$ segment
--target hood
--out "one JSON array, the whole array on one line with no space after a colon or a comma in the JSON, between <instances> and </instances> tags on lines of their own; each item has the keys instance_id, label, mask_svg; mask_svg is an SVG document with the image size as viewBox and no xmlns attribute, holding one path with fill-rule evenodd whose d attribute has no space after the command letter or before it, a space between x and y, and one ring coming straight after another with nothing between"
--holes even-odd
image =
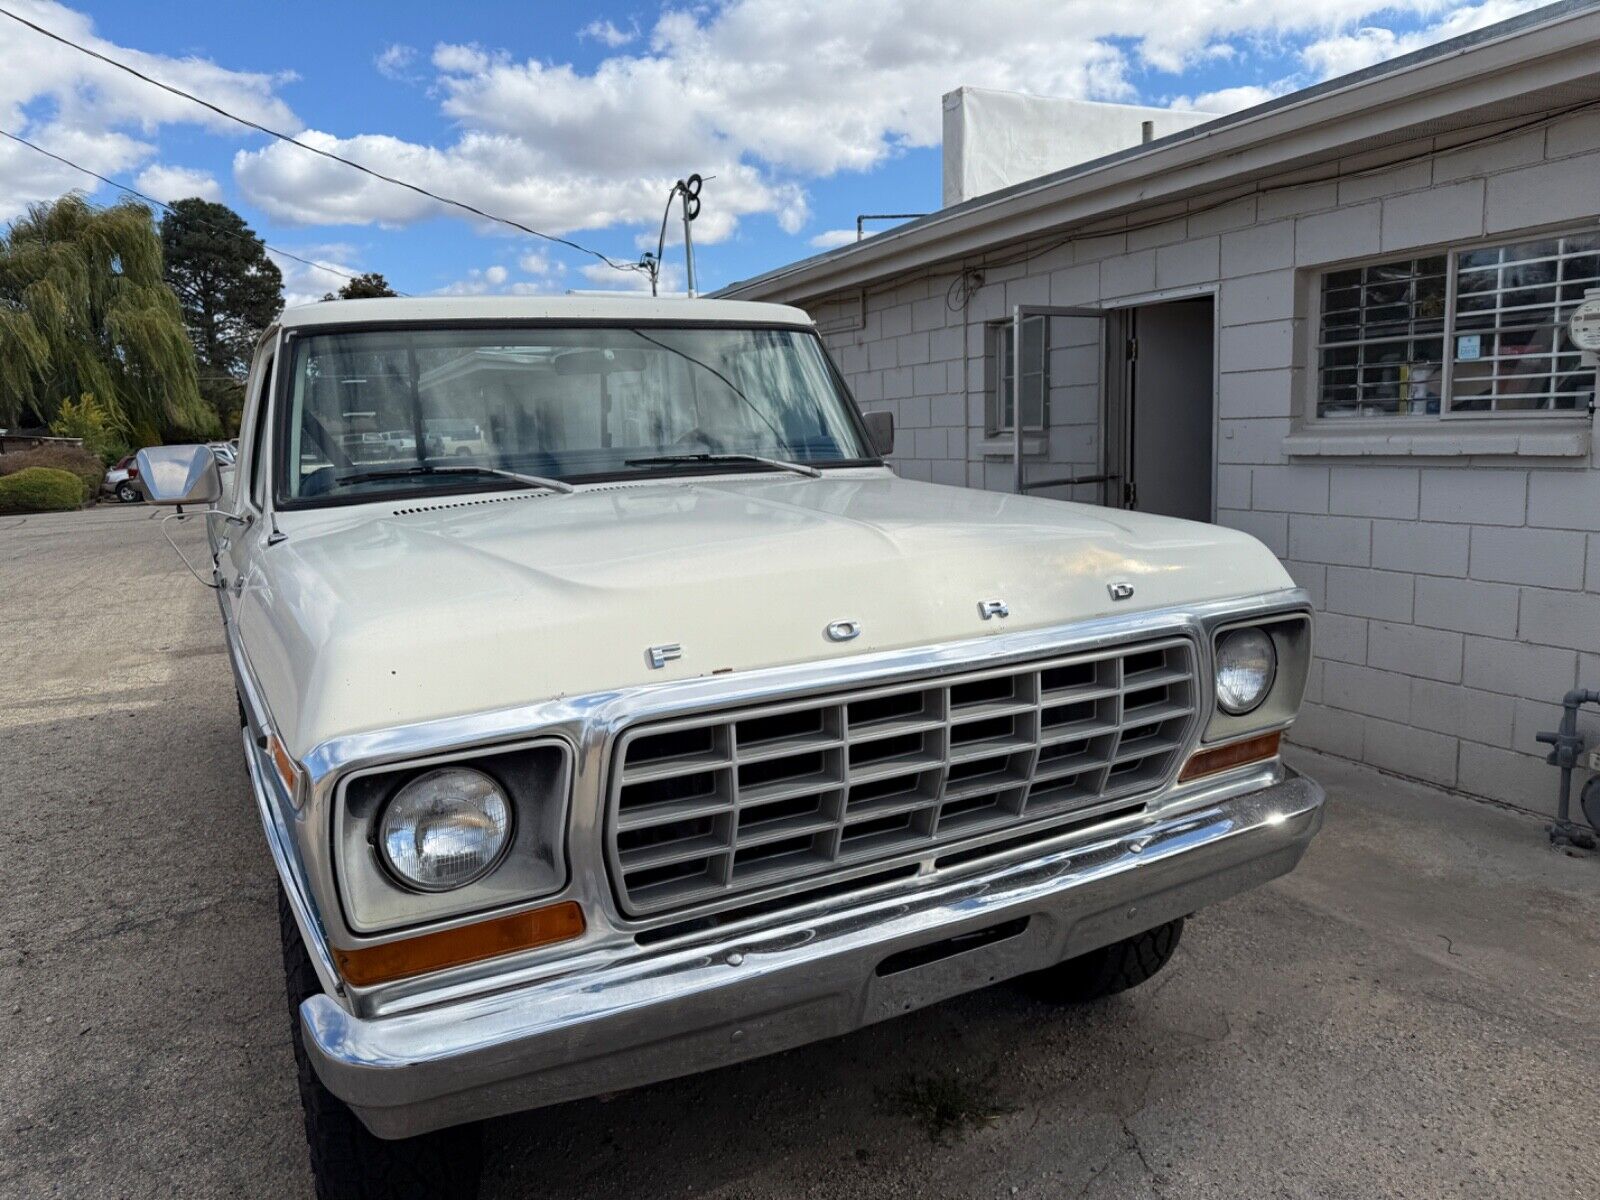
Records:
<instances>
[{"instance_id":1,"label":"hood","mask_svg":"<svg viewBox=\"0 0 1600 1200\"><path fill-rule=\"evenodd\" d=\"M240 603L239 632L280 730L297 757L329 737L616 688L946 642L1293 586L1277 559L1254 538L1231 529L1110 509L914 482L873 471L811 479L771 476L600 486L565 495L517 491L282 515L288 540L267 550ZM681 657L653 670L648 648L681 645ZM840 620L859 623L859 637L830 641L826 627ZM1134 596L1113 606L1107 590L1113 580L1133 584ZM984 620L980 603L1004 601L1010 617Z\"/></svg>"}]
</instances>

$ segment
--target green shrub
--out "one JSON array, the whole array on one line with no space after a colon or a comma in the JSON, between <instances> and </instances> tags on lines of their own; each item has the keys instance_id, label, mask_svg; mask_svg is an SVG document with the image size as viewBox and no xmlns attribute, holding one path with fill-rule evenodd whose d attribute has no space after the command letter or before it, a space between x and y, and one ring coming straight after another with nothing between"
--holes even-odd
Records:
<instances>
[{"instance_id":1,"label":"green shrub","mask_svg":"<svg viewBox=\"0 0 1600 1200\"><path fill-rule=\"evenodd\" d=\"M0 455L0 478L31 468L49 468L70 472L83 481L86 496L91 498L97 494L105 473L105 467L98 456L83 448L66 445L47 445Z\"/></svg>"},{"instance_id":2,"label":"green shrub","mask_svg":"<svg viewBox=\"0 0 1600 1200\"><path fill-rule=\"evenodd\" d=\"M109 410L91 393L84 393L76 403L69 399L62 402L57 418L49 424L51 432L57 436L81 439L85 450L98 457L107 467L128 452L125 440Z\"/></svg>"},{"instance_id":3,"label":"green shrub","mask_svg":"<svg viewBox=\"0 0 1600 1200\"><path fill-rule=\"evenodd\" d=\"M0 478L0 513L22 513L68 511L80 509L85 499L83 486L79 478L70 472L51 468L33 467Z\"/></svg>"}]
</instances>

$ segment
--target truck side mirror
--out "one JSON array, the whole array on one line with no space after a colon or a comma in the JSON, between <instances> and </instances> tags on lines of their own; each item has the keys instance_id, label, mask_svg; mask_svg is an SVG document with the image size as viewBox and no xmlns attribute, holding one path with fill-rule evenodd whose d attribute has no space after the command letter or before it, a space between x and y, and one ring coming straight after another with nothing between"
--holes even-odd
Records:
<instances>
[{"instance_id":1,"label":"truck side mirror","mask_svg":"<svg viewBox=\"0 0 1600 1200\"><path fill-rule=\"evenodd\" d=\"M881 457L890 455L893 451L895 442L894 414L886 411L864 412L863 417L874 452Z\"/></svg>"},{"instance_id":2,"label":"truck side mirror","mask_svg":"<svg viewBox=\"0 0 1600 1200\"><path fill-rule=\"evenodd\" d=\"M157 505L189 505L205 507L215 504L223 494L219 467L212 451L206 445L173 445L148 447L139 451L137 457L140 481L150 502Z\"/></svg>"}]
</instances>

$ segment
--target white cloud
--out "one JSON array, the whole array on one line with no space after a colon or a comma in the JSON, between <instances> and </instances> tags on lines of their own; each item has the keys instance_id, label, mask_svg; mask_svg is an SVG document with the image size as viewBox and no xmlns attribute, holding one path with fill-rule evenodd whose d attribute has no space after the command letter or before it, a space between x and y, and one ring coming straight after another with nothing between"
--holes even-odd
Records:
<instances>
[{"instance_id":1,"label":"white cloud","mask_svg":"<svg viewBox=\"0 0 1600 1200\"><path fill-rule=\"evenodd\" d=\"M284 306L288 307L320 301L326 293L335 292L348 281L349 277L360 273L358 250L347 242L288 247L291 252L315 264L310 266L270 249L266 252L281 270L284 281Z\"/></svg>"},{"instance_id":2,"label":"white cloud","mask_svg":"<svg viewBox=\"0 0 1600 1200\"><path fill-rule=\"evenodd\" d=\"M1181 96L1173 99L1170 106L1175 109L1224 114L1237 111L1263 103L1291 89L1287 86L1269 87L1254 85L1242 85L1204 93L1194 96Z\"/></svg>"},{"instance_id":3,"label":"white cloud","mask_svg":"<svg viewBox=\"0 0 1600 1200\"><path fill-rule=\"evenodd\" d=\"M518 268L524 274L535 277L558 276L565 273L566 267L564 263L552 258L548 251L541 250L523 254L518 259Z\"/></svg>"},{"instance_id":4,"label":"white cloud","mask_svg":"<svg viewBox=\"0 0 1600 1200\"><path fill-rule=\"evenodd\" d=\"M468 131L450 148L438 149L379 134L341 138L315 130L301 134L303 141L445 195L555 234L633 224L656 226L675 175L652 174L644 167L580 173L553 157L546 145L508 133ZM279 221L303 224L406 224L431 215L459 211L285 143L271 143L258 150L240 150L234 157L234 178L244 193ZM796 184L771 182L756 166L728 161L712 169L702 195L705 207L694 229L697 242L715 243L730 237L742 215L770 212L785 230L798 231L808 212L803 190ZM483 223L487 232L504 228Z\"/></svg>"},{"instance_id":5,"label":"white cloud","mask_svg":"<svg viewBox=\"0 0 1600 1200\"><path fill-rule=\"evenodd\" d=\"M7 20L0 41L0 125L99 173L114 177L147 163L156 153L155 139L164 125L196 125L213 132L238 133L237 124ZM274 93L291 76L232 71L203 58L165 56L123 46L96 36L91 18L48 0L12 0L8 7L46 28L251 119L292 132L300 126L294 114ZM95 181L13 142L0 146L0 221L16 216L31 202L50 199L72 188L97 189Z\"/></svg>"},{"instance_id":6,"label":"white cloud","mask_svg":"<svg viewBox=\"0 0 1600 1200\"><path fill-rule=\"evenodd\" d=\"M1462 31L1528 6L1520 0L1324 0L1319 6L1284 0L1154 0L1136 7L1075 0L889 0L865 6L857 0L729 0L716 4L666 8L644 33L598 19L580 32L618 52L585 69L474 44L439 44L431 51L434 95L461 133L448 143L422 144L371 131L344 138L314 131L305 136L315 144L554 234L625 227L638 247L651 249L670 183L692 169L709 176L695 240L711 244L733 236L741 220L760 213L794 234L809 220L808 182L844 171L865 171L941 137L940 95L962 84L1070 97L1133 100L1139 74L1235 60L1254 44L1277 56L1304 48L1304 66L1318 73ZM235 156L238 186L273 217L286 222L407 224L441 212L431 201L277 143ZM1302 82L1288 78L1274 85L1244 84L1205 92L1187 103L1222 112L1256 103ZM1378 18L1409 26L1419 16L1434 23L1420 33L1379 37L1366 27Z\"/></svg>"},{"instance_id":7,"label":"white cloud","mask_svg":"<svg viewBox=\"0 0 1600 1200\"><path fill-rule=\"evenodd\" d=\"M443 296L474 296L488 294L495 289L486 278L486 272L480 268L471 268L465 277L436 290L435 294ZM504 270L501 268L490 268L490 270Z\"/></svg>"},{"instance_id":8,"label":"white cloud","mask_svg":"<svg viewBox=\"0 0 1600 1200\"><path fill-rule=\"evenodd\" d=\"M580 33L580 37L596 40L609 47L615 49L637 40L639 33L637 25L626 30L619 29L610 19L597 19L584 26Z\"/></svg>"},{"instance_id":9,"label":"white cloud","mask_svg":"<svg viewBox=\"0 0 1600 1200\"><path fill-rule=\"evenodd\" d=\"M154 164L142 171L136 178L135 183L138 189L158 200L170 203L179 199L195 197L210 201L219 201L221 197L220 185L210 173L203 170L163 164Z\"/></svg>"},{"instance_id":10,"label":"white cloud","mask_svg":"<svg viewBox=\"0 0 1600 1200\"><path fill-rule=\"evenodd\" d=\"M1408 53L1439 41L1465 34L1539 6L1544 0L1486 0L1481 4L1456 7L1437 22L1414 32L1399 34L1384 26L1366 26L1320 38L1301 49L1300 56L1306 67L1320 79L1327 79L1358 70Z\"/></svg>"},{"instance_id":11,"label":"white cloud","mask_svg":"<svg viewBox=\"0 0 1600 1200\"><path fill-rule=\"evenodd\" d=\"M856 231L852 229L833 229L820 232L809 239L809 244L813 247L821 249L830 249L853 243L858 240Z\"/></svg>"},{"instance_id":12,"label":"white cloud","mask_svg":"<svg viewBox=\"0 0 1600 1200\"><path fill-rule=\"evenodd\" d=\"M409 81L415 78L411 69L419 53L415 47L401 43L391 43L374 58L374 66L381 75L399 81Z\"/></svg>"},{"instance_id":13,"label":"white cloud","mask_svg":"<svg viewBox=\"0 0 1600 1200\"><path fill-rule=\"evenodd\" d=\"M441 44L436 46L432 56L432 64L439 71L466 74L482 73L490 68L491 57L476 45Z\"/></svg>"},{"instance_id":14,"label":"white cloud","mask_svg":"<svg viewBox=\"0 0 1600 1200\"><path fill-rule=\"evenodd\" d=\"M612 291L627 294L641 293L647 296L651 293L649 277L645 272L619 272L600 263L591 263L580 268L579 273L583 277L588 290ZM678 264L667 262L662 265L658 282L658 296L684 296L685 279L683 271Z\"/></svg>"},{"instance_id":15,"label":"white cloud","mask_svg":"<svg viewBox=\"0 0 1600 1200\"><path fill-rule=\"evenodd\" d=\"M568 268L541 250L520 255L517 261L518 273L526 278L513 279L511 270L504 265L493 264L486 267L469 269L465 276L437 289L435 294L448 296L503 295L542 295L557 294L565 289L563 278ZM613 274L602 264L601 269Z\"/></svg>"}]
</instances>

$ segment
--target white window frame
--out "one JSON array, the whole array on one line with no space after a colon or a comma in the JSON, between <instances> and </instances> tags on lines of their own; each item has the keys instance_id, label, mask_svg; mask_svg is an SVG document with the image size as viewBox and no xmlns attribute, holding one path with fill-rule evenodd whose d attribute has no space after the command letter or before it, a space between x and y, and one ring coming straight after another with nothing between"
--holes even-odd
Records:
<instances>
[{"instance_id":1,"label":"white window frame","mask_svg":"<svg viewBox=\"0 0 1600 1200\"><path fill-rule=\"evenodd\" d=\"M1012 334L1013 324L1007 321L990 323L986 327L986 347L985 428L987 437L997 437L1013 433L1013 424L1004 420L1004 390L1009 378L1005 372L1006 348ZM1024 339L1029 336L1029 328L1036 321L1042 340L1039 371L1022 371L1024 387L1030 378L1038 376L1040 391L1040 421L1036 424L1024 424L1023 433L1029 435L1045 434L1049 425L1050 363L1050 320L1042 315L1025 317ZM1013 385L1013 416L1020 406L1017 390ZM1011 356L1014 375L1020 366L1020 357L1014 352Z\"/></svg>"},{"instance_id":2,"label":"white window frame","mask_svg":"<svg viewBox=\"0 0 1600 1200\"><path fill-rule=\"evenodd\" d=\"M1309 272L1308 288L1301 295L1309 294L1308 346L1312 360L1306 373L1309 382L1307 412L1311 424L1322 430L1376 431L1381 429L1434 428L1441 422L1481 423L1511 420L1547 422L1590 422L1592 412L1584 406L1569 408L1463 410L1456 408L1454 395L1457 338L1475 332L1456 329L1459 257L1471 251L1507 247L1526 242L1592 234L1593 228L1565 226L1558 228L1408 250L1318 267ZM1332 273L1411 259L1442 256L1446 259L1446 292L1442 334L1443 350L1439 412L1339 417L1324 416L1320 411L1322 388L1322 351L1335 345L1322 343L1323 278ZM1499 326L1481 332L1493 338ZM1559 301L1553 307L1560 308L1565 302Z\"/></svg>"}]
</instances>

